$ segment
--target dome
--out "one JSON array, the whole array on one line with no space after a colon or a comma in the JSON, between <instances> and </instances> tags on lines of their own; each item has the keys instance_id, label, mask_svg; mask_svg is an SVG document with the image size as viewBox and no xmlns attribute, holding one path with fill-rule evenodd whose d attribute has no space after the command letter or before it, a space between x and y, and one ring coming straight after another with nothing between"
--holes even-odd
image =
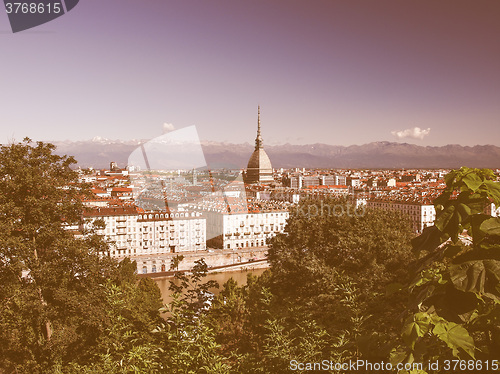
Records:
<instances>
[{"instance_id":1,"label":"dome","mask_svg":"<svg viewBox=\"0 0 500 374\"><path fill-rule=\"evenodd\" d=\"M263 141L261 136L260 119L260 108L259 106L258 117L258 128L257 135L255 143L255 149L250 158L248 162L245 181L250 184L253 183L271 183L274 181L273 176L273 171L272 167L271 162L267 154L263 148Z\"/></svg>"},{"instance_id":2,"label":"dome","mask_svg":"<svg viewBox=\"0 0 500 374\"><path fill-rule=\"evenodd\" d=\"M267 154L263 148L258 148L260 149L255 149L250 158L247 167L247 169L252 169L254 168L262 170L270 170L272 173L272 167L271 162Z\"/></svg>"}]
</instances>

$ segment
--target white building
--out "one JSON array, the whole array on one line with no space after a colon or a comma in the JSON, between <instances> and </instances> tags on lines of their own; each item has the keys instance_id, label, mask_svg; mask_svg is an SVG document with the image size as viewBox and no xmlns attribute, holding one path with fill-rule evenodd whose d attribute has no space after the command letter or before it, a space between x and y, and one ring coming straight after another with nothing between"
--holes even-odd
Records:
<instances>
[{"instance_id":1,"label":"white building","mask_svg":"<svg viewBox=\"0 0 500 374\"><path fill-rule=\"evenodd\" d=\"M399 211L410 215L414 230L418 233L421 233L425 227L432 226L436 217L436 212L434 206L428 198L422 201L405 201L382 199L372 199L368 201L367 207ZM490 203L485 210L485 214L490 214L494 217L500 217L500 208L495 207L494 203Z\"/></svg>"},{"instance_id":2,"label":"white building","mask_svg":"<svg viewBox=\"0 0 500 374\"><path fill-rule=\"evenodd\" d=\"M278 233L283 232L289 215L288 211L280 210L272 210L274 211L239 213L232 214L218 211L208 211L205 213L207 221L207 238L214 238L218 246L224 249L234 249L252 247L260 247L266 245L266 240L273 237Z\"/></svg>"},{"instance_id":3,"label":"white building","mask_svg":"<svg viewBox=\"0 0 500 374\"><path fill-rule=\"evenodd\" d=\"M397 200L381 199L370 199L367 203L367 208L377 208L387 210L398 211L404 214L408 214L410 217L414 231L418 233L421 233L425 227L432 226L436 217L436 214L434 206L430 201Z\"/></svg>"},{"instance_id":4,"label":"white building","mask_svg":"<svg viewBox=\"0 0 500 374\"><path fill-rule=\"evenodd\" d=\"M85 213L85 217L95 220L100 219L104 220L105 228L97 232L105 237L112 243L109 252L109 256L119 258L146 255L172 253L202 250L206 250L206 221L200 212L182 212L178 211L164 212L139 212L136 207L107 207L93 209Z\"/></svg>"}]
</instances>

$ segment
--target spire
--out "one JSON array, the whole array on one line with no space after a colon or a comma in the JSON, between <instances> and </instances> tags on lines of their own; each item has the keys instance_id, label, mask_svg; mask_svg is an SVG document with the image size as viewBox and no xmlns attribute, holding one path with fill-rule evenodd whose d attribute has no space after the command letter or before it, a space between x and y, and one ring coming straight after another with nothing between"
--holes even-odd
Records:
<instances>
[{"instance_id":1,"label":"spire","mask_svg":"<svg viewBox=\"0 0 500 374\"><path fill-rule=\"evenodd\" d=\"M264 147L263 146L263 140L261 136L261 131L260 112L260 104L258 107L258 123L257 136L255 141L256 149Z\"/></svg>"}]
</instances>

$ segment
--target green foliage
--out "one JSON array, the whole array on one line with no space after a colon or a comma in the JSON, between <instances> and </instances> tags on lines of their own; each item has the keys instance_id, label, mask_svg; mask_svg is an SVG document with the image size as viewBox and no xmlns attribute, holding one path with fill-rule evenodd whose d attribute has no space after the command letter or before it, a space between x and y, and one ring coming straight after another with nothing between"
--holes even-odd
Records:
<instances>
[{"instance_id":1,"label":"green foliage","mask_svg":"<svg viewBox=\"0 0 500 374\"><path fill-rule=\"evenodd\" d=\"M211 295L209 290L219 286L216 281L204 281L208 271L206 263L202 259L197 261L189 274L178 272L175 277L175 281L171 281L170 288L173 292L173 299L164 311L167 317L166 322L159 325L155 332L160 342L162 354L160 358L164 372L179 373L229 373L230 366L225 362L224 358L220 353L220 345L216 342L214 330L210 326L207 316L211 302Z\"/></svg>"},{"instance_id":2,"label":"green foliage","mask_svg":"<svg viewBox=\"0 0 500 374\"><path fill-rule=\"evenodd\" d=\"M317 201L304 201L291 215L283 235L278 235L272 240L269 255L272 271L272 291L284 306L295 305L300 307L299 313L306 318L311 318L325 328L332 340L342 336L349 338L351 355L360 355L375 360L385 357L390 345L399 336L395 322L405 308L405 293L401 291L391 295L385 293L386 285L396 281L403 282L409 279L409 264L415 260L409 244L414 235L407 217L393 212L367 209L340 216L332 214L312 215L303 213L320 211ZM320 202L321 206L336 206L349 203L344 200L331 199Z\"/></svg>"},{"instance_id":3,"label":"green foliage","mask_svg":"<svg viewBox=\"0 0 500 374\"><path fill-rule=\"evenodd\" d=\"M397 338L396 320L404 308L405 292L399 291L394 295L386 295L385 288L388 282L409 280L408 263L414 259L409 242L413 236L409 222L405 217L388 212L366 210L365 214L357 214L341 217L332 215L318 216L304 215L312 201L305 201L292 215L288 222L285 234L279 235L272 240L269 255L272 269L259 277L249 276L245 287L239 287L232 279L227 282L218 296L214 298L212 306L203 316L214 334L219 354L224 356L233 373L288 373L291 359L300 362L317 362L325 358L338 362L363 357L375 361L388 355L392 341ZM330 200L322 204L345 204L342 200Z\"/></svg>"},{"instance_id":4,"label":"green foliage","mask_svg":"<svg viewBox=\"0 0 500 374\"><path fill-rule=\"evenodd\" d=\"M182 272L177 272L175 275L175 282L170 282L169 290L180 297L182 302L180 305L188 318L192 315L196 315L204 312L211 302L210 300L212 295L210 289L219 288L218 282L212 280L205 282L204 281L208 271L208 267L203 258L196 261L194 267L190 270L189 274Z\"/></svg>"},{"instance_id":5,"label":"green foliage","mask_svg":"<svg viewBox=\"0 0 500 374\"><path fill-rule=\"evenodd\" d=\"M164 349L161 359L164 368L166 372L179 373L229 373L229 367L225 362L223 356L219 354L219 345L215 339L215 335L206 322L206 317L203 313L199 317L190 319L186 318L184 301L179 300L178 294L170 304L167 310L169 317L164 325L160 326L156 331Z\"/></svg>"},{"instance_id":6,"label":"green foliage","mask_svg":"<svg viewBox=\"0 0 500 374\"><path fill-rule=\"evenodd\" d=\"M28 138L22 142L0 147L0 280L0 372L32 373L75 372L113 372L106 365L120 353L132 366L138 363L137 355L145 353L151 340L149 331L158 323L159 292L156 286L149 281L138 283L134 273L136 264L125 261L119 264L107 258L101 258L98 253L107 250L107 245L91 226L81 231L84 235L77 238L67 227L82 228L83 197L90 193L89 186L78 182L77 174L69 168L76 162L72 157L53 155L54 146L40 142L33 144ZM132 339L139 339L137 345Z\"/></svg>"},{"instance_id":7,"label":"green foliage","mask_svg":"<svg viewBox=\"0 0 500 374\"><path fill-rule=\"evenodd\" d=\"M183 255L176 255L176 256L172 258L170 266L170 270L176 270L178 271L180 263L181 262L183 261L184 257Z\"/></svg>"},{"instance_id":8,"label":"green foliage","mask_svg":"<svg viewBox=\"0 0 500 374\"><path fill-rule=\"evenodd\" d=\"M259 277L249 275L246 286L239 288L232 278L225 284L221 292L214 300L213 306L208 313L209 321L216 335L216 340L221 346L221 352L231 366L232 373L282 373L289 372L290 360L306 361L317 360L323 357L330 357L332 343L338 344L335 352L344 352L346 343L334 337L329 336L325 329L319 326L317 322L301 314L299 309L289 306L285 308L280 304L281 300L271 293L270 288L271 273L268 271Z\"/></svg>"},{"instance_id":9,"label":"green foliage","mask_svg":"<svg viewBox=\"0 0 500 374\"><path fill-rule=\"evenodd\" d=\"M102 329L103 314L98 306L103 295L98 286L104 278L103 269L109 265L108 260L101 260L96 252L104 247L104 243L93 235L79 241L63 227L81 223L82 204L81 197L88 193L88 186L77 183L77 175L69 167L76 162L71 157L52 155L55 146L39 142L34 146L28 138L24 142L0 147L0 228L2 232L0 239L0 279L2 283L0 318L0 366L9 370L26 371L40 370L51 365L57 361L71 359L76 350L83 350L90 342L95 342L96 336Z\"/></svg>"},{"instance_id":10,"label":"green foliage","mask_svg":"<svg viewBox=\"0 0 500 374\"><path fill-rule=\"evenodd\" d=\"M321 272L314 273L315 265L324 266L348 273L359 284L372 289L381 289L382 285L395 278L404 279L407 273L403 265L411 262L414 258L407 244L413 237L407 218L394 212L366 209L355 214L338 216L333 214L311 215L302 213L317 210L318 203L314 200L301 203L300 209L293 210L284 234L276 236L272 241L269 256L274 273L281 279L286 279L287 284L307 289L313 275L313 281ZM348 204L345 200L330 199L320 203L325 206L332 206ZM311 270L304 273L303 261L310 262ZM365 272L370 273L370 277L365 276ZM309 209L312 205L316 209Z\"/></svg>"},{"instance_id":11,"label":"green foliage","mask_svg":"<svg viewBox=\"0 0 500 374\"><path fill-rule=\"evenodd\" d=\"M263 346L263 366L268 372L279 373L288 373L291 359L300 362L321 362L326 348L329 344L328 335L326 331L318 326L314 321L307 320L303 321L296 325L291 326L282 319L279 320L273 319L267 321L265 327L268 331L265 338Z\"/></svg>"},{"instance_id":12,"label":"green foliage","mask_svg":"<svg viewBox=\"0 0 500 374\"><path fill-rule=\"evenodd\" d=\"M435 357L443 358L447 356L462 358L498 359L500 350L499 320L500 284L500 219L486 215L486 208L493 202L498 208L500 204L500 184L494 181L494 175L491 170L462 168L451 172L445 177L446 187L434 203L437 212L434 226L428 228L412 242L415 252L422 257L417 264L416 273L408 288L411 293L411 314L406 321L403 330L403 336L407 347L406 360L423 360Z\"/></svg>"},{"instance_id":13,"label":"green foliage","mask_svg":"<svg viewBox=\"0 0 500 374\"><path fill-rule=\"evenodd\" d=\"M131 282L123 282L119 285L108 279L104 286L106 302L103 306L107 316L106 327L104 333L100 335L98 342L94 346L92 358L87 364L81 365L76 362L72 362L58 369L60 373L136 373L161 373L160 352L153 335L152 331L157 324L161 322L158 311L161 306L159 295L159 290L151 279L142 279L137 286L135 279ZM121 274L116 278L123 278L128 274ZM143 298L150 299L142 303Z\"/></svg>"},{"instance_id":14,"label":"green foliage","mask_svg":"<svg viewBox=\"0 0 500 374\"><path fill-rule=\"evenodd\" d=\"M224 285L220 293L214 298L212 306L209 313L209 325L216 331L217 337L217 341L221 346L221 351L224 356L229 357L236 351L248 352L249 350L245 343L250 343L252 340L249 334L253 333L247 328L249 314L248 305L248 294L243 287L238 287L237 282L231 277Z\"/></svg>"}]
</instances>

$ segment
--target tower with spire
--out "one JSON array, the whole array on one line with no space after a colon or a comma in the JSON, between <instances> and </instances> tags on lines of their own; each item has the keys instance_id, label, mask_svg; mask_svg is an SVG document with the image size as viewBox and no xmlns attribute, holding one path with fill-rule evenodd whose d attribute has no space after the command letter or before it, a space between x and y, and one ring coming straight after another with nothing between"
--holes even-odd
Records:
<instances>
[{"instance_id":1,"label":"tower with spire","mask_svg":"<svg viewBox=\"0 0 500 374\"><path fill-rule=\"evenodd\" d=\"M269 184L273 182L273 169L269 158L263 147L263 140L261 134L260 107L259 105L258 107L257 136L255 140L255 149L249 160L245 176L245 182L248 184L253 184L257 183L262 184Z\"/></svg>"}]
</instances>

